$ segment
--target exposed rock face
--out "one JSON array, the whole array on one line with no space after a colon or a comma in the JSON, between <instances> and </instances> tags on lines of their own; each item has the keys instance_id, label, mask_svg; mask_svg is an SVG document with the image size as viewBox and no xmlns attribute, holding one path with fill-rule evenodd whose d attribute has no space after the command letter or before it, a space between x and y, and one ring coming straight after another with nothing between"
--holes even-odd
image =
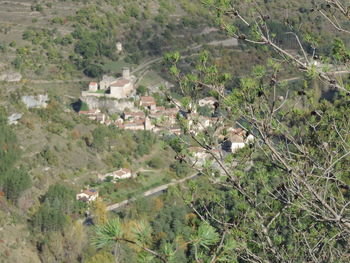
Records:
<instances>
[{"instance_id":1,"label":"exposed rock face","mask_svg":"<svg viewBox=\"0 0 350 263\"><path fill-rule=\"evenodd\" d=\"M10 125L15 124L15 125L18 124L18 119L19 121L22 117L24 115L19 113L15 113L13 114L8 117L8 121Z\"/></svg>"},{"instance_id":2,"label":"exposed rock face","mask_svg":"<svg viewBox=\"0 0 350 263\"><path fill-rule=\"evenodd\" d=\"M17 82L21 81L22 77L22 75L20 73L16 72L5 72L0 75L0 81L13 82Z\"/></svg>"},{"instance_id":3,"label":"exposed rock face","mask_svg":"<svg viewBox=\"0 0 350 263\"><path fill-rule=\"evenodd\" d=\"M212 45L216 46L221 45L224 47L238 46L238 40L235 38L229 38L231 39L221 40L213 41L209 43L208 44L208 45Z\"/></svg>"},{"instance_id":4,"label":"exposed rock face","mask_svg":"<svg viewBox=\"0 0 350 263\"><path fill-rule=\"evenodd\" d=\"M24 96L22 97L22 101L27 107L28 108L45 108L47 107L47 103L49 100L48 96L46 93L45 95L29 96Z\"/></svg>"},{"instance_id":5,"label":"exposed rock face","mask_svg":"<svg viewBox=\"0 0 350 263\"><path fill-rule=\"evenodd\" d=\"M80 99L88 105L89 109L98 109L106 111L111 114L118 113L122 112L127 108L131 110L135 108L134 103L134 102L129 100L113 99L100 97L88 96L84 96Z\"/></svg>"}]
</instances>

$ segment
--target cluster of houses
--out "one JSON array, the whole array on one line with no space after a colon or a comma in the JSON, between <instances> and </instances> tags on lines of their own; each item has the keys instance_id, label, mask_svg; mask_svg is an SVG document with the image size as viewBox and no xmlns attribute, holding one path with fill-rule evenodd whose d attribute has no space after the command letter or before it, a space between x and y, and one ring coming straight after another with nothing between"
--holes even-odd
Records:
<instances>
[{"instance_id":1,"label":"cluster of houses","mask_svg":"<svg viewBox=\"0 0 350 263\"><path fill-rule=\"evenodd\" d=\"M179 108L167 108L158 106L154 97L150 96L143 96L139 98L136 94L136 77L130 74L130 68L124 68L120 78L116 78L108 76L104 76L100 82L90 82L88 90L82 92L82 98L91 97L102 97L114 99L133 99L138 101L137 107L124 111L120 118L114 121L110 120L107 114L103 113L98 109L93 109L86 111L80 111L79 115L85 115L90 119L98 122L102 124L109 125L113 124L122 129L131 130L147 130L155 132L165 131L175 134L180 134L181 130L176 121L178 114L182 114L182 116L189 120L188 124L190 128L199 131L206 128L216 121L215 118L211 118L199 115L194 112L190 114L181 112ZM207 106L212 109L218 106L217 100L213 97L207 97L199 100L199 107Z\"/></svg>"},{"instance_id":2,"label":"cluster of houses","mask_svg":"<svg viewBox=\"0 0 350 263\"><path fill-rule=\"evenodd\" d=\"M105 181L107 180L114 181L131 178L134 178L135 176L130 169L125 168L121 168L113 172L108 173L101 175L103 174L98 174L97 177L99 181ZM81 190L81 192L76 195L76 199L80 201L87 202L89 203L96 200L99 196L99 192L95 189L89 189L85 190Z\"/></svg>"},{"instance_id":3,"label":"cluster of houses","mask_svg":"<svg viewBox=\"0 0 350 263\"><path fill-rule=\"evenodd\" d=\"M195 133L202 131L205 129L218 123L219 118L205 116L198 114L195 109L189 113L181 111L178 107L172 108L166 108L162 106L158 106L154 97L150 96L141 96L137 102L137 108L125 110L117 120L113 121L110 120L107 114L103 113L98 109L95 109L87 111L80 111L78 114L85 115L90 119L106 125L117 125L120 129L131 130L146 130L156 132L166 132L179 135L181 134L181 130L177 123L177 120L179 116L187 120L188 128ZM221 138L221 149L226 152L234 152L238 149L243 148L249 141L253 140L253 135L246 135L244 130L231 128L227 130L226 138ZM113 89L113 78L105 77L99 84L95 83L90 83L89 90L106 89L112 85ZM198 101L200 108L205 106L213 110L218 107L218 101L213 97L207 97ZM130 74L126 68L120 80L126 79ZM129 90L127 88L123 96L129 94Z\"/></svg>"},{"instance_id":4,"label":"cluster of houses","mask_svg":"<svg viewBox=\"0 0 350 263\"><path fill-rule=\"evenodd\" d=\"M163 131L178 135L181 133L181 129L177 124L177 115L180 114L185 118L189 120L188 125L195 130L200 131L208 127L217 121L217 118L202 116L195 112L190 114L181 112L178 108L166 108L161 106L157 106L155 99L151 96L141 96L138 102L138 109L130 110L125 110L117 120L111 121L107 114L103 113L98 109L94 109L85 111L79 111L79 115L84 115L88 118L102 124L109 125L115 125L122 129L129 130L146 130L156 132L161 132Z\"/></svg>"},{"instance_id":5,"label":"cluster of houses","mask_svg":"<svg viewBox=\"0 0 350 263\"><path fill-rule=\"evenodd\" d=\"M142 96L139 101L139 110L135 110L133 111L129 110L124 112L121 117L116 123L121 129L132 130L147 130L155 132L164 131L168 131L172 133L176 133L180 132L180 128L176 124L176 117L179 111L177 108L172 108L158 107L155 100L152 96Z\"/></svg>"},{"instance_id":6,"label":"cluster of houses","mask_svg":"<svg viewBox=\"0 0 350 263\"><path fill-rule=\"evenodd\" d=\"M75 196L78 201L88 202L89 203L96 200L99 196L99 192L97 190L93 189L86 189L88 190L83 190Z\"/></svg>"},{"instance_id":7,"label":"cluster of houses","mask_svg":"<svg viewBox=\"0 0 350 263\"><path fill-rule=\"evenodd\" d=\"M225 136L219 136L219 144L218 148L211 149L209 153L205 148L196 146L188 148L189 155L192 162L199 165L203 165L205 161L212 158L213 153L217 158L222 159L226 155L230 153L234 153L238 150L241 149L250 144L254 141L254 136L251 134L247 134L247 132L241 128L230 128Z\"/></svg>"},{"instance_id":8,"label":"cluster of houses","mask_svg":"<svg viewBox=\"0 0 350 263\"><path fill-rule=\"evenodd\" d=\"M117 79L105 76L99 83L95 82L90 82L88 91L84 94L95 94L92 96L105 96L117 99L133 98L135 107L130 109L125 109L117 120L111 120L107 114L103 113L98 109L94 109L86 111L80 111L79 114L87 116L90 119L105 125L115 125L121 129L130 130L145 130L155 132L165 132L180 135L181 130L177 120L183 117L188 128L195 133L202 131L220 122L218 117L209 117L201 115L196 112L196 106L193 111L183 112L178 105L174 108L166 108L162 106L158 106L154 97L150 96L136 96L135 88L136 78L130 75L129 69L124 69L122 77ZM206 160L212 158L212 154L221 159L228 153L233 153L249 144L254 140L254 136L246 133L242 128L227 128L224 133L220 132L217 136L218 142L218 148L208 151L200 147L189 147L188 150L191 161L202 166ZM133 175L130 169L123 168L110 173L98 175L98 180L103 181L109 180L114 181L122 179L132 178L136 175ZM77 199L88 202L94 201L98 196L98 191L90 189L83 191L77 195ZM212 110L216 109L219 105L217 100L213 97L207 97L198 101L199 107L207 107Z\"/></svg>"},{"instance_id":9,"label":"cluster of houses","mask_svg":"<svg viewBox=\"0 0 350 263\"><path fill-rule=\"evenodd\" d=\"M109 122L109 118L107 114L103 113L98 109L92 109L94 110L80 111L79 110L79 115L83 115L87 116L88 119L95 121L101 124L104 124L109 125L110 121Z\"/></svg>"},{"instance_id":10,"label":"cluster of houses","mask_svg":"<svg viewBox=\"0 0 350 263\"><path fill-rule=\"evenodd\" d=\"M244 130L240 128L229 128L224 136L222 135L219 139L221 140L218 148L212 149L209 151L201 147L197 146L189 147L188 150L189 156L193 164L200 166L204 164L206 160L213 159L212 153L217 158L222 159L226 154L235 152L238 150L243 148L254 141L254 136L248 133ZM122 168L115 171L109 173L103 174L98 174L98 181L104 181L108 180L114 182L118 180L126 179L135 177L131 170L126 168ZM91 202L96 200L99 195L97 190L91 189L83 190L77 194L76 199L82 201L87 202Z\"/></svg>"},{"instance_id":11,"label":"cluster of houses","mask_svg":"<svg viewBox=\"0 0 350 263\"><path fill-rule=\"evenodd\" d=\"M133 96L136 90L135 89L136 77L130 74L130 68L124 68L121 77L117 78L105 75L104 75L102 79L99 83L95 82L90 82L87 91L82 91L82 97L90 96L99 97L103 97L115 99L123 99L128 98Z\"/></svg>"}]
</instances>

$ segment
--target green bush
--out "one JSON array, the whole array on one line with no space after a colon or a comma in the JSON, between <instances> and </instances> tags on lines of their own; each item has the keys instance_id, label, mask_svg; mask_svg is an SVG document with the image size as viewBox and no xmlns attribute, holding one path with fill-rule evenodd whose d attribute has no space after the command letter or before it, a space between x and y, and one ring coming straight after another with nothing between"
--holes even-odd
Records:
<instances>
[{"instance_id":1,"label":"green bush","mask_svg":"<svg viewBox=\"0 0 350 263\"><path fill-rule=\"evenodd\" d=\"M31 186L31 179L27 172L23 170L19 169L13 169L8 175L5 181L3 188L5 192L7 199L14 201L17 201L23 191L27 189Z\"/></svg>"},{"instance_id":2,"label":"green bush","mask_svg":"<svg viewBox=\"0 0 350 263\"><path fill-rule=\"evenodd\" d=\"M155 156L150 160L149 160L147 164L152 168L159 169L164 167L164 162L160 156Z\"/></svg>"},{"instance_id":3,"label":"green bush","mask_svg":"<svg viewBox=\"0 0 350 263\"><path fill-rule=\"evenodd\" d=\"M15 201L19 198L21 193L25 190L31 186L31 180L29 176L26 171L20 168L15 168L15 166L20 157L21 152L18 147L17 137L10 127L8 126L6 117L3 113L4 111L0 108L0 131L1 129L0 138L0 187L2 187L5 193L6 197L10 200Z\"/></svg>"},{"instance_id":4,"label":"green bush","mask_svg":"<svg viewBox=\"0 0 350 263\"><path fill-rule=\"evenodd\" d=\"M89 77L96 78L102 76L103 72L102 66L97 64L91 64L87 66L84 71L84 74L88 76Z\"/></svg>"},{"instance_id":5,"label":"green bush","mask_svg":"<svg viewBox=\"0 0 350 263\"><path fill-rule=\"evenodd\" d=\"M69 220L70 215L75 212L79 212L85 209L75 199L75 191L72 189L63 185L57 184L50 186L47 192L42 199L42 203L38 211L36 212L31 221L33 227L43 232L62 230Z\"/></svg>"}]
</instances>

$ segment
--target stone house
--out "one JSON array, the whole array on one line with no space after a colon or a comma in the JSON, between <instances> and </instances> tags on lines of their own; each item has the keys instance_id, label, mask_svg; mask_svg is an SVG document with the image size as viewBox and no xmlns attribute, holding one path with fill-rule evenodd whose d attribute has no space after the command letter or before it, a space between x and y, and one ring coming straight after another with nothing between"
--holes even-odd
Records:
<instances>
[{"instance_id":1,"label":"stone house","mask_svg":"<svg viewBox=\"0 0 350 263\"><path fill-rule=\"evenodd\" d=\"M227 152L231 152L233 153L239 149L244 148L246 144L243 136L240 136L236 134L232 134L232 132L225 141L223 141L221 145L222 149L223 150Z\"/></svg>"},{"instance_id":2,"label":"stone house","mask_svg":"<svg viewBox=\"0 0 350 263\"><path fill-rule=\"evenodd\" d=\"M176 117L177 113L178 115L179 110L176 108L168 108L164 110L164 113L170 116L172 116Z\"/></svg>"},{"instance_id":3,"label":"stone house","mask_svg":"<svg viewBox=\"0 0 350 263\"><path fill-rule=\"evenodd\" d=\"M111 83L115 82L117 79L113 77L105 75L103 75L102 80L99 82L100 90L106 90L110 87Z\"/></svg>"},{"instance_id":4,"label":"stone house","mask_svg":"<svg viewBox=\"0 0 350 263\"><path fill-rule=\"evenodd\" d=\"M148 117L149 115L149 119L150 117L152 120L156 120L158 121L168 116L164 115L164 112L156 111L152 111L154 112L149 113Z\"/></svg>"},{"instance_id":5,"label":"stone house","mask_svg":"<svg viewBox=\"0 0 350 263\"><path fill-rule=\"evenodd\" d=\"M180 127L176 126L173 126L169 128L169 132L176 135L181 135L182 132Z\"/></svg>"},{"instance_id":6,"label":"stone house","mask_svg":"<svg viewBox=\"0 0 350 263\"><path fill-rule=\"evenodd\" d=\"M132 177L132 173L130 169L124 168L121 169L117 171L116 170L115 177L118 179L125 179L130 178Z\"/></svg>"},{"instance_id":7,"label":"stone house","mask_svg":"<svg viewBox=\"0 0 350 263\"><path fill-rule=\"evenodd\" d=\"M128 97L133 91L133 86L134 88L132 81L129 79L121 78L116 81L110 84L110 96L114 98L118 98L119 99Z\"/></svg>"},{"instance_id":8,"label":"stone house","mask_svg":"<svg viewBox=\"0 0 350 263\"><path fill-rule=\"evenodd\" d=\"M211 108L215 108L216 103L218 103L218 101L213 97L207 97L205 98L204 98L198 101L199 106L204 107L202 106L207 106Z\"/></svg>"},{"instance_id":9,"label":"stone house","mask_svg":"<svg viewBox=\"0 0 350 263\"><path fill-rule=\"evenodd\" d=\"M103 113L99 113L95 115L95 119L98 123L102 124L106 124L108 118L107 118L106 114Z\"/></svg>"},{"instance_id":10,"label":"stone house","mask_svg":"<svg viewBox=\"0 0 350 263\"><path fill-rule=\"evenodd\" d=\"M108 121L108 117L98 109L91 109L93 110L83 111L79 111L79 115L85 115L89 118L88 119L99 122L99 123L104 124Z\"/></svg>"},{"instance_id":11,"label":"stone house","mask_svg":"<svg viewBox=\"0 0 350 263\"><path fill-rule=\"evenodd\" d=\"M144 119L146 116L144 112L140 111L125 111L123 114L124 121L125 120L129 120Z\"/></svg>"},{"instance_id":12,"label":"stone house","mask_svg":"<svg viewBox=\"0 0 350 263\"><path fill-rule=\"evenodd\" d=\"M78 194L76 196L76 200L79 200L85 202L90 202L94 201L98 198L99 194L97 190L93 189L87 189L89 190L83 190Z\"/></svg>"},{"instance_id":13,"label":"stone house","mask_svg":"<svg viewBox=\"0 0 350 263\"><path fill-rule=\"evenodd\" d=\"M155 110L156 108L156 102L154 98L150 96L142 96L140 99L140 107L142 107L147 108L151 110Z\"/></svg>"},{"instance_id":14,"label":"stone house","mask_svg":"<svg viewBox=\"0 0 350 263\"><path fill-rule=\"evenodd\" d=\"M90 82L88 91L82 91L82 97L91 96L99 97L103 96L105 97L121 99L129 97L134 91L135 81L136 83L136 77L131 75L129 68L124 68L122 73L122 77L118 78L110 77L112 76L103 75L102 80L98 83L94 82ZM96 93L97 90L106 91L101 93Z\"/></svg>"},{"instance_id":15,"label":"stone house","mask_svg":"<svg viewBox=\"0 0 350 263\"><path fill-rule=\"evenodd\" d=\"M165 110L166 110L164 106L160 106L156 107L156 108L151 110L151 112L165 112Z\"/></svg>"},{"instance_id":16,"label":"stone house","mask_svg":"<svg viewBox=\"0 0 350 263\"><path fill-rule=\"evenodd\" d=\"M122 168L118 170L113 172L102 175L99 174L98 177L99 180L103 181L110 177L114 180L123 179L132 178L133 176L131 170L126 168Z\"/></svg>"},{"instance_id":17,"label":"stone house","mask_svg":"<svg viewBox=\"0 0 350 263\"><path fill-rule=\"evenodd\" d=\"M145 128L145 124L144 120L135 120L133 121L127 121L123 123L122 127L126 130L144 130Z\"/></svg>"},{"instance_id":18,"label":"stone house","mask_svg":"<svg viewBox=\"0 0 350 263\"><path fill-rule=\"evenodd\" d=\"M148 116L153 120L154 120L157 122L161 121L162 122L170 123L172 125L176 123L176 116L178 112L178 109L174 108L171 108L167 109L164 107L156 107L155 109L151 110Z\"/></svg>"}]
</instances>

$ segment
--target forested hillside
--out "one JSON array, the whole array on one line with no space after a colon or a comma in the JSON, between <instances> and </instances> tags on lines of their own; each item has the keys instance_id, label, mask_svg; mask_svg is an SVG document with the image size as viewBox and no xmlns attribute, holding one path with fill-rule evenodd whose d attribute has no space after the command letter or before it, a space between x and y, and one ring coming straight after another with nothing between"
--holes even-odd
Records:
<instances>
[{"instance_id":1,"label":"forested hillside","mask_svg":"<svg viewBox=\"0 0 350 263\"><path fill-rule=\"evenodd\" d=\"M179 262L213 263L220 262L349 262L350 218L350 106L349 102L350 86L350 4L344 0L281 1L277 0L238 1L234 0L19 0L12 1L0 0L0 262L48 263ZM125 96L124 87L130 83L132 92ZM113 97L115 86L124 90ZM107 89L101 88L110 78Z\"/></svg>"}]
</instances>

